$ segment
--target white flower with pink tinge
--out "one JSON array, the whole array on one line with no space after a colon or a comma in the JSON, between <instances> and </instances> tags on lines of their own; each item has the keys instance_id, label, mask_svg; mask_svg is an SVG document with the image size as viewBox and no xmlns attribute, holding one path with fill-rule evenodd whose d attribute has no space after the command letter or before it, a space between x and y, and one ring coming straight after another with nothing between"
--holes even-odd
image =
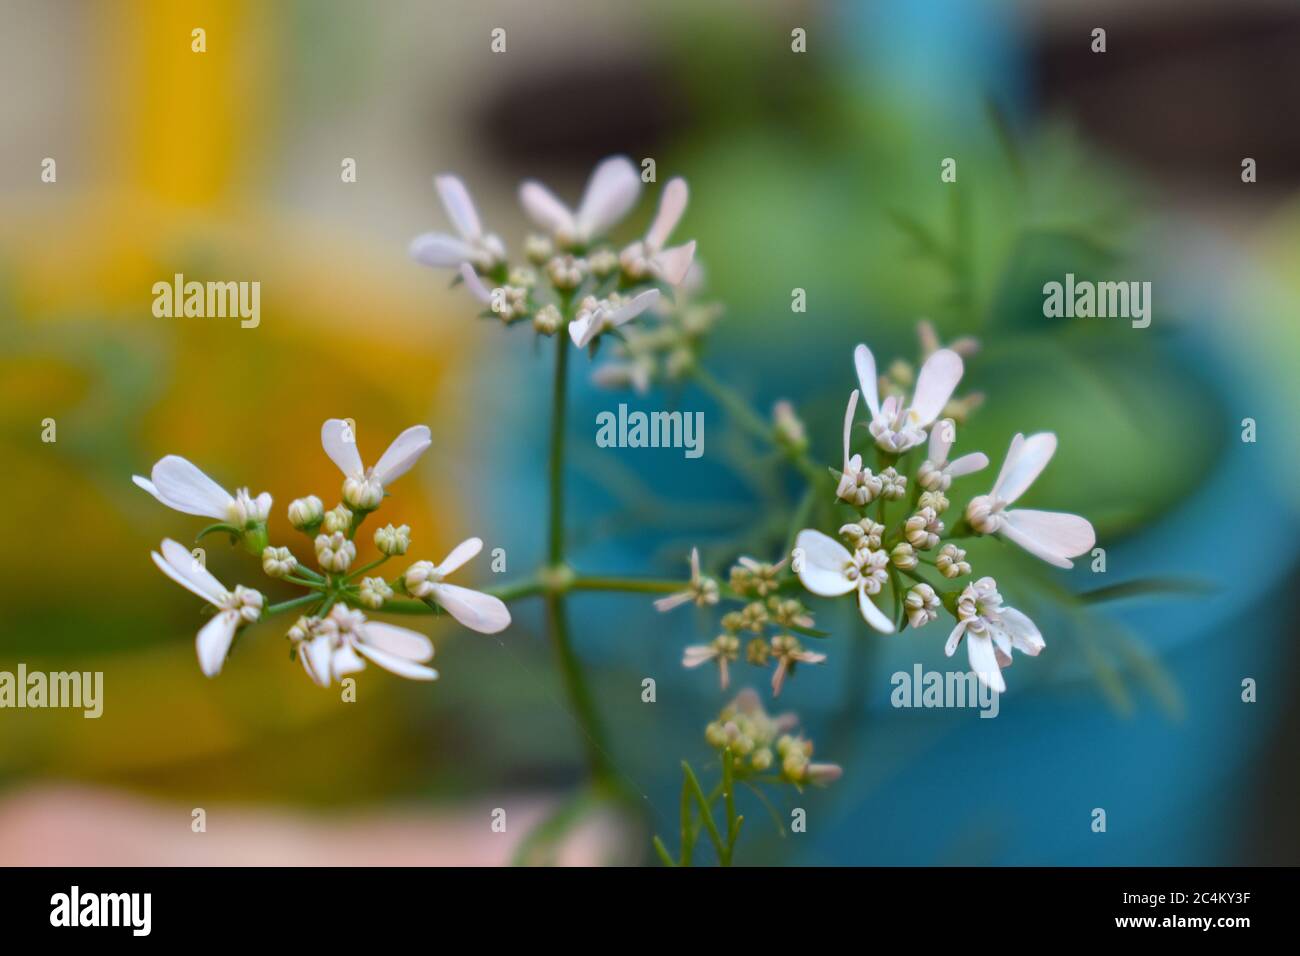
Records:
<instances>
[{"instance_id":1,"label":"white flower with pink tinge","mask_svg":"<svg viewBox=\"0 0 1300 956\"><path fill-rule=\"evenodd\" d=\"M468 191L460 179L452 175L435 176L434 183L445 210L458 235L436 232L425 233L412 240L408 251L413 259L431 267L456 268L465 263L486 271L491 269L506 258L504 246L496 234L484 234L478 215Z\"/></svg>"},{"instance_id":2,"label":"white flower with pink tinge","mask_svg":"<svg viewBox=\"0 0 1300 956\"><path fill-rule=\"evenodd\" d=\"M217 612L199 631L196 638L196 650L201 670L208 677L215 677L221 670L237 631L241 627L258 619L262 613L264 598L258 591L239 586L230 592L182 545L171 539L164 539L161 545L161 552L151 552L152 559L161 571L177 583L217 608Z\"/></svg>"},{"instance_id":3,"label":"white flower with pink tinge","mask_svg":"<svg viewBox=\"0 0 1300 956\"><path fill-rule=\"evenodd\" d=\"M133 482L165 506L186 514L211 518L229 523L242 530L251 522L265 523L272 505L272 496L264 492L253 498L247 488L240 488L233 496L186 458L167 454L152 467L151 477L133 476Z\"/></svg>"},{"instance_id":4,"label":"white flower with pink tinge","mask_svg":"<svg viewBox=\"0 0 1300 956\"><path fill-rule=\"evenodd\" d=\"M803 529L796 537L795 548L802 553L797 575L807 590L820 596L835 597L857 591L860 612L867 624L880 633L894 633L895 625L872 601L872 595L879 593L887 576L888 553L867 548L851 553L838 541L815 529Z\"/></svg>"},{"instance_id":5,"label":"white flower with pink tinge","mask_svg":"<svg viewBox=\"0 0 1300 956\"><path fill-rule=\"evenodd\" d=\"M325 618L302 618L288 633L304 669L312 681L322 687L329 687L331 682L364 669L368 660L397 675L414 680L435 680L439 672L423 663L432 659L434 652L432 642L424 635L408 629L368 619L361 611L336 604Z\"/></svg>"},{"instance_id":6,"label":"white flower with pink tinge","mask_svg":"<svg viewBox=\"0 0 1300 956\"><path fill-rule=\"evenodd\" d=\"M950 462L947 457L955 440L955 423L950 419L945 419L935 424L931 431L927 457L918 470L918 481L921 487L927 490L945 492L950 488L953 479L983 470L990 463L988 458L983 452L975 452L964 455Z\"/></svg>"},{"instance_id":7,"label":"white flower with pink tinge","mask_svg":"<svg viewBox=\"0 0 1300 956\"><path fill-rule=\"evenodd\" d=\"M692 601L700 606L717 604L719 599L719 587L717 581L701 574L698 548L692 548L689 559L691 571L689 584L684 590L653 601L655 609L661 612L667 612L681 605Z\"/></svg>"},{"instance_id":8,"label":"white flower with pink tinge","mask_svg":"<svg viewBox=\"0 0 1300 956\"><path fill-rule=\"evenodd\" d=\"M668 181L661 194L660 203L656 216L644 238L624 248L619 257L622 271L633 280L656 278L675 286L683 282L691 268L696 244L694 240L672 248L663 248L684 212L688 201L688 188L684 179L678 177Z\"/></svg>"},{"instance_id":9,"label":"white flower with pink tinge","mask_svg":"<svg viewBox=\"0 0 1300 956\"><path fill-rule=\"evenodd\" d=\"M625 156L609 157L598 164L588 180L582 199L576 211L572 210L539 182L530 179L521 185L519 195L522 206L531 219L550 234L562 248L584 247L607 232L627 215L636 203L642 183L635 165Z\"/></svg>"},{"instance_id":10,"label":"white flower with pink tinge","mask_svg":"<svg viewBox=\"0 0 1300 956\"><path fill-rule=\"evenodd\" d=\"M573 343L580 348L588 345L600 334L629 322L650 308L660 297L659 289L649 289L628 299L615 293L604 299L588 296L580 303L577 313L567 328Z\"/></svg>"},{"instance_id":11,"label":"white flower with pink tinge","mask_svg":"<svg viewBox=\"0 0 1300 956\"><path fill-rule=\"evenodd\" d=\"M874 356L864 343L855 348L854 358L861 391L872 414L869 429L878 447L891 454L898 455L924 442L927 428L936 420L951 397L963 374L962 358L950 349L939 349L926 359L919 373L914 393L908 405L901 396L891 395L882 403L879 398L879 382Z\"/></svg>"},{"instance_id":12,"label":"white flower with pink tinge","mask_svg":"<svg viewBox=\"0 0 1300 956\"><path fill-rule=\"evenodd\" d=\"M1051 459L1057 447L1057 437L1051 433L1039 433L1026 438L1020 433L1014 437L998 478L989 494L974 498L967 507L966 518L974 530L982 534L998 534L1035 556L1065 570L1073 567L1071 559L1090 551L1096 543L1095 531L1089 520L1073 514L1026 509L1006 510L1029 488Z\"/></svg>"},{"instance_id":13,"label":"white flower with pink tinge","mask_svg":"<svg viewBox=\"0 0 1300 956\"><path fill-rule=\"evenodd\" d=\"M1006 686L1000 670L1012 663L1012 648L1036 657L1046 645L1034 622L1019 610L1004 606L995 579L985 576L965 588L958 599L956 615L958 622L946 642L945 653L950 658L965 637L970 666L981 682L997 693L1005 692Z\"/></svg>"},{"instance_id":14,"label":"white flower with pink tinge","mask_svg":"<svg viewBox=\"0 0 1300 956\"><path fill-rule=\"evenodd\" d=\"M342 471L345 478L342 495L344 501L352 510L371 511L378 507L384 496L385 488L408 471L431 445L431 433L426 425L413 426L403 431L388 447L374 466L366 468L357 449L356 438L349 422L338 419L329 419L322 426L321 439L324 452Z\"/></svg>"},{"instance_id":15,"label":"white flower with pink tinge","mask_svg":"<svg viewBox=\"0 0 1300 956\"><path fill-rule=\"evenodd\" d=\"M870 504L883 490L883 481L864 466L861 454L850 455L852 439L852 426L859 396L859 391L854 390L851 394L846 410L843 429L843 465L836 492L838 498L860 507Z\"/></svg>"},{"instance_id":16,"label":"white flower with pink tinge","mask_svg":"<svg viewBox=\"0 0 1300 956\"><path fill-rule=\"evenodd\" d=\"M403 580L406 591L415 598L432 600L442 607L464 626L481 633L494 634L503 630L511 624L511 616L504 602L492 595L444 582L444 578L467 563L481 551L484 542L475 536L462 542L438 565L426 560L416 562L404 573Z\"/></svg>"}]
</instances>

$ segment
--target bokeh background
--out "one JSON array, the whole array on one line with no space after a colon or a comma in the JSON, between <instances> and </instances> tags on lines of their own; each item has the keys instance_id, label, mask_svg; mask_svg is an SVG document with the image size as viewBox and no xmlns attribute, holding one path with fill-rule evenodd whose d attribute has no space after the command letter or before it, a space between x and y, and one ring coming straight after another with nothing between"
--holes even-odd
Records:
<instances>
[{"instance_id":1,"label":"bokeh background","mask_svg":"<svg viewBox=\"0 0 1300 956\"><path fill-rule=\"evenodd\" d=\"M1063 445L1030 502L1091 516L1109 553L1106 576L998 564L1004 594L1043 626L1048 652L1013 668L999 718L889 707L892 671L942 664L941 634L887 641L827 612L829 663L802 670L781 696L845 778L804 797L810 832L784 838L754 804L739 859L757 863L1231 864L1299 862L1296 677L1296 305L1300 298L1300 9L1292 2L889 0L874 2L85 2L5 0L0 6L0 324L0 499L4 504L0 669L104 671L105 713L0 710L0 863L505 863L530 825L581 792L582 752L533 606L499 642L430 621L442 678L429 687L366 671L355 705L313 687L288 660L279 621L248 632L219 680L204 680L193 659L196 602L155 572L148 549L199 524L164 510L129 483L164 453L186 454L225 484L272 492L280 528L289 499L312 491L333 503L338 477L317 442L324 417L353 417L366 452L417 420L432 426L436 445L384 508L415 529L418 557L438 558L469 533L508 550L508 578L541 557L548 362L527 331L473 320L467 297L405 257L410 236L446 224L430 183L438 170L462 174L488 222L519 250L518 179L534 174L573 197L595 159L620 151L690 179L693 201L679 234L697 237L712 296L728 309L707 354L710 368L765 410L780 397L797 401L819 457L834 464L854 342L913 360L917 318L984 342L966 380L989 398L961 439L999 461L1013 432L1055 429ZM588 384L575 376L571 501L574 562L583 569L674 576L694 543L720 571L739 549L762 546L799 489L694 388L618 397ZM638 816L584 800L559 862L649 862L648 831L674 832L679 759L708 765L702 729L723 703L711 673L679 668L682 646L711 638L716 619L686 611L660 619L640 597L576 597L572 617L625 784L642 799ZM594 447L594 414L618 403L706 410L705 457ZM1154 323L1043 318L1041 285L1066 274L1154 283ZM150 286L174 274L262 282L262 323L152 317ZM1040 587L1088 588L1154 574L1208 581L1212 591L1069 611ZM211 546L209 564L227 582L252 575L245 555ZM510 808L508 834L490 832L492 808ZM943 157L958 158L958 183L938 182ZM791 288L808 289L808 313L790 314ZM507 53L489 53L491 28L507 29ZM808 30L808 53L790 52L792 28ZM1244 677L1259 681L1259 702L1240 702ZM42 158L57 159L57 184L40 182ZM1256 158L1259 182L1241 183L1242 158ZM640 702L644 676L657 679L658 703ZM207 29L207 53L189 51L193 27ZM357 159L358 182L340 182L342 158ZM208 833L191 833L192 808L207 810ZM1109 32L1105 55L1088 49L1096 26ZM1257 443L1239 441L1244 417L1258 421ZM44 418L57 419L57 443L40 442ZM1107 810L1107 833L1090 831L1094 807ZM499 584L482 559L467 578Z\"/></svg>"}]
</instances>

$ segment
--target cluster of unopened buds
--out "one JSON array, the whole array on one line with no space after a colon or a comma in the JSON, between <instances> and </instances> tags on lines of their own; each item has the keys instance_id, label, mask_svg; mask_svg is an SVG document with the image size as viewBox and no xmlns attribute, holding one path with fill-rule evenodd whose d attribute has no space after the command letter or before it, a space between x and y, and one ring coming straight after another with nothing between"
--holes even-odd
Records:
<instances>
[{"instance_id":1,"label":"cluster of unopened buds","mask_svg":"<svg viewBox=\"0 0 1300 956\"><path fill-rule=\"evenodd\" d=\"M812 762L813 742L793 732L799 721L794 714L770 716L766 713L756 693L747 688L722 710L718 718L707 726L705 736L708 743L718 751L731 751L733 772L738 780L760 778L772 772L776 773L776 782L799 785L824 785L841 777L842 769L836 764Z\"/></svg>"},{"instance_id":2,"label":"cluster of unopened buds","mask_svg":"<svg viewBox=\"0 0 1300 956\"><path fill-rule=\"evenodd\" d=\"M392 580L373 573L392 558L405 555L411 545L410 527L386 525L372 534L378 557L357 569L357 533L364 520L380 507L392 483L410 470L431 444L430 430L422 424L403 431L371 467L363 465L350 422L330 418L321 429L323 450L343 474L340 503L327 511L316 495L295 499L286 510L290 525L308 538L317 568L300 561L289 547L270 544L268 526L273 501L267 492L253 498L245 488L232 495L187 459L170 454L155 463L149 478L134 476L134 482L165 505L182 513L215 519L197 538L220 531L261 559L266 576L306 589L306 595L269 606L261 592L239 585L229 591L206 567L202 555L168 538L152 556L162 573L209 603L217 611L195 638L200 668L210 678L221 671L239 630L265 616L297 608L307 609L288 632L292 652L312 680L322 687L363 669L367 660L400 676L418 680L435 680L432 642L420 632L368 618L366 611L381 612L401 601L423 602L417 610L448 613L467 628L484 633L498 633L511 623L509 611L498 597L445 582L445 578L480 553L482 541L473 537L456 546L442 562L417 561Z\"/></svg>"},{"instance_id":3,"label":"cluster of unopened buds","mask_svg":"<svg viewBox=\"0 0 1300 956\"><path fill-rule=\"evenodd\" d=\"M979 451L951 459L958 417L968 415L979 400L952 398L965 368L957 348L930 348L911 393L897 388L882 389L882 382L911 381L910 368L878 378L872 351L860 344L854 354L859 386L849 397L843 428L843 460L837 475L836 497L855 517L838 528L839 540L817 529L804 529L795 537L796 573L808 592L827 597L854 595L864 622L877 631L890 634L904 627L921 628L937 620L943 610L955 620L944 650L950 657L965 638L971 667L981 681L999 693L1006 689L1001 669L1011 664L1012 650L1035 656L1045 647L1041 633L1027 615L1003 605L996 580L986 575L962 586L961 579L972 577L972 566L958 540L975 535L995 535L1058 567L1072 568L1071 559L1087 552L1095 545L1095 533L1087 519L1072 514L1012 508L1051 460L1057 445L1055 434L1016 435L990 492L972 499L961 517L950 526L948 492L954 481L985 469L990 461ZM876 470L866 466L863 454L854 450L855 415L860 395L871 414L865 425L875 452ZM893 612L888 611L886 595L892 598Z\"/></svg>"}]
</instances>

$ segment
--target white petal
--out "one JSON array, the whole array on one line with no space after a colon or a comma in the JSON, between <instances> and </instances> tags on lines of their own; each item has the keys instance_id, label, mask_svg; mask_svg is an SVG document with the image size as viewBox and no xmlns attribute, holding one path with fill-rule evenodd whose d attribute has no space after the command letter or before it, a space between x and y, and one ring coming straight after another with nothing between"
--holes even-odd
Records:
<instances>
[{"instance_id":1,"label":"white petal","mask_svg":"<svg viewBox=\"0 0 1300 956\"><path fill-rule=\"evenodd\" d=\"M165 539L161 544L162 554L151 552L154 563L171 579L207 602L217 606L227 597L228 592L212 574L182 545L170 539Z\"/></svg>"},{"instance_id":2,"label":"white petal","mask_svg":"<svg viewBox=\"0 0 1300 956\"><path fill-rule=\"evenodd\" d=\"M685 668L693 668L713 659L718 656L718 652L709 645L694 645L685 648L682 663Z\"/></svg>"},{"instance_id":3,"label":"white petal","mask_svg":"<svg viewBox=\"0 0 1300 956\"><path fill-rule=\"evenodd\" d=\"M688 200L688 188L685 180L676 176L666 184L661 194L659 207L655 219L645 237L645 243L653 253L663 248L685 211Z\"/></svg>"},{"instance_id":4,"label":"white petal","mask_svg":"<svg viewBox=\"0 0 1300 956\"><path fill-rule=\"evenodd\" d=\"M162 501L157 489L150 480L141 476L136 475L131 477L134 484L147 492L157 500Z\"/></svg>"},{"instance_id":5,"label":"white petal","mask_svg":"<svg viewBox=\"0 0 1300 956\"><path fill-rule=\"evenodd\" d=\"M808 591L821 596L839 596L854 590L856 584L845 577L843 569L852 556L838 541L815 529L803 529L796 536L795 548L803 552L802 568L798 571L798 577Z\"/></svg>"},{"instance_id":6,"label":"white petal","mask_svg":"<svg viewBox=\"0 0 1300 956\"><path fill-rule=\"evenodd\" d=\"M1020 433L1014 437L997 480L990 494L1005 504L1013 503L1029 488L1053 456L1057 445L1056 436L1052 433L1038 433L1026 439Z\"/></svg>"},{"instance_id":7,"label":"white petal","mask_svg":"<svg viewBox=\"0 0 1300 956\"><path fill-rule=\"evenodd\" d=\"M937 467L942 467L946 462L955 434L955 425L949 418L937 423L931 431L927 454L928 460Z\"/></svg>"},{"instance_id":8,"label":"white petal","mask_svg":"<svg viewBox=\"0 0 1300 956\"><path fill-rule=\"evenodd\" d=\"M575 220L568 208L545 187L536 181L527 181L521 185L519 193L520 201L527 215L539 226L551 234L573 236L576 232Z\"/></svg>"},{"instance_id":9,"label":"white petal","mask_svg":"<svg viewBox=\"0 0 1300 956\"><path fill-rule=\"evenodd\" d=\"M464 261L460 266L460 273L467 290L481 303L486 305L491 303L491 293L470 263Z\"/></svg>"},{"instance_id":10,"label":"white petal","mask_svg":"<svg viewBox=\"0 0 1300 956\"><path fill-rule=\"evenodd\" d=\"M970 635L966 641L970 665L980 681L998 693L1004 692L1006 688L1005 681L1001 674L992 640L986 636Z\"/></svg>"},{"instance_id":11,"label":"white petal","mask_svg":"<svg viewBox=\"0 0 1300 956\"><path fill-rule=\"evenodd\" d=\"M1022 653L1036 657L1045 647L1045 641L1033 621L1026 615L1014 608L1004 607L1000 610L1002 619L1014 647Z\"/></svg>"},{"instance_id":12,"label":"white petal","mask_svg":"<svg viewBox=\"0 0 1300 956\"><path fill-rule=\"evenodd\" d=\"M510 625L511 617L506 605L497 597L454 585L443 583L433 585L433 598L461 624L480 633L492 634L500 632Z\"/></svg>"},{"instance_id":13,"label":"white petal","mask_svg":"<svg viewBox=\"0 0 1300 956\"><path fill-rule=\"evenodd\" d=\"M879 417L880 408L878 394L878 378L873 354L865 344L860 344L855 348L854 355L855 368L858 376L860 389L874 419Z\"/></svg>"},{"instance_id":14,"label":"white petal","mask_svg":"<svg viewBox=\"0 0 1300 956\"><path fill-rule=\"evenodd\" d=\"M373 468L373 475L382 485L386 486L409 471L418 459L431 445L431 431L426 425L417 425L406 428L390 445Z\"/></svg>"},{"instance_id":15,"label":"white petal","mask_svg":"<svg viewBox=\"0 0 1300 956\"><path fill-rule=\"evenodd\" d=\"M949 657L953 656L966 630L966 622L959 621L950 633L945 645L945 655Z\"/></svg>"},{"instance_id":16,"label":"white petal","mask_svg":"<svg viewBox=\"0 0 1300 956\"><path fill-rule=\"evenodd\" d=\"M579 240L585 243L602 235L619 222L635 206L642 183L637 169L627 157L617 156L602 161L593 172L588 182L575 218Z\"/></svg>"},{"instance_id":17,"label":"white petal","mask_svg":"<svg viewBox=\"0 0 1300 956\"><path fill-rule=\"evenodd\" d=\"M435 268L453 268L476 257L477 250L462 239L443 233L431 232L416 236L410 243L408 249L409 256L416 261Z\"/></svg>"},{"instance_id":18,"label":"white petal","mask_svg":"<svg viewBox=\"0 0 1300 956\"><path fill-rule=\"evenodd\" d=\"M482 231L478 216L470 196L462 181L454 175L443 175L435 177L435 186L448 216L462 237L467 240L476 240L481 237Z\"/></svg>"},{"instance_id":19,"label":"white petal","mask_svg":"<svg viewBox=\"0 0 1300 956\"><path fill-rule=\"evenodd\" d=\"M859 392L855 389L851 394L846 410L843 428L843 468L847 471L849 467L850 459L851 435Z\"/></svg>"},{"instance_id":20,"label":"white petal","mask_svg":"<svg viewBox=\"0 0 1300 956\"><path fill-rule=\"evenodd\" d=\"M584 314L569 323L568 330L573 343L580 348L586 347L595 336L600 326L602 315L599 309L594 312Z\"/></svg>"},{"instance_id":21,"label":"white petal","mask_svg":"<svg viewBox=\"0 0 1300 956\"><path fill-rule=\"evenodd\" d=\"M471 560L482 551L483 541L475 536L458 544L448 556L434 568L437 574L445 576L455 571Z\"/></svg>"},{"instance_id":22,"label":"white petal","mask_svg":"<svg viewBox=\"0 0 1300 956\"><path fill-rule=\"evenodd\" d=\"M1087 519L1073 514L1027 509L1016 509L1003 512L1002 530L1005 534L1008 526L1015 532L1033 540L1044 549L1064 557L1075 557L1091 551L1096 542L1096 535L1092 525Z\"/></svg>"},{"instance_id":23,"label":"white petal","mask_svg":"<svg viewBox=\"0 0 1300 956\"><path fill-rule=\"evenodd\" d=\"M689 602L694 598L694 594L689 591L684 591L667 596L663 598L657 599L653 602L655 609L660 612L666 612Z\"/></svg>"},{"instance_id":24,"label":"white petal","mask_svg":"<svg viewBox=\"0 0 1300 956\"><path fill-rule=\"evenodd\" d=\"M640 293L611 312L606 313L606 322L612 326L619 326L638 316L656 303L660 295L659 289L651 289Z\"/></svg>"},{"instance_id":25,"label":"white petal","mask_svg":"<svg viewBox=\"0 0 1300 956\"><path fill-rule=\"evenodd\" d=\"M868 625L879 632L888 634L895 632L895 625L873 602L865 590L859 589L858 595L860 612Z\"/></svg>"},{"instance_id":26,"label":"white petal","mask_svg":"<svg viewBox=\"0 0 1300 956\"><path fill-rule=\"evenodd\" d=\"M234 498L224 489L193 464L180 456L168 455L158 461L153 467L151 477L158 499L168 506L183 513L225 520L228 516L228 508Z\"/></svg>"},{"instance_id":27,"label":"white petal","mask_svg":"<svg viewBox=\"0 0 1300 956\"><path fill-rule=\"evenodd\" d=\"M430 639L421 633L406 628L377 621L367 621L364 627L364 643L377 648L386 653L418 662L429 661L434 655L434 647Z\"/></svg>"},{"instance_id":28,"label":"white petal","mask_svg":"<svg viewBox=\"0 0 1300 956\"><path fill-rule=\"evenodd\" d=\"M921 426L928 425L936 419L950 399L963 374L963 365L961 357L951 349L940 349L927 358L920 371L910 409L917 417Z\"/></svg>"},{"instance_id":29,"label":"white petal","mask_svg":"<svg viewBox=\"0 0 1300 956\"><path fill-rule=\"evenodd\" d=\"M239 621L238 611L226 610L218 613L200 630L196 638L196 651L201 670L208 677L215 677L221 670L233 640Z\"/></svg>"},{"instance_id":30,"label":"white petal","mask_svg":"<svg viewBox=\"0 0 1300 956\"><path fill-rule=\"evenodd\" d=\"M406 678L416 680L435 680L439 674L435 669L410 661L405 658L389 654L377 648L362 643L357 646L357 651L381 667L393 673Z\"/></svg>"},{"instance_id":31,"label":"white petal","mask_svg":"<svg viewBox=\"0 0 1300 956\"><path fill-rule=\"evenodd\" d=\"M319 686L328 687L331 681L331 665L332 655L331 640L328 635L321 635L299 647L299 654L303 656L304 666L310 676Z\"/></svg>"},{"instance_id":32,"label":"white petal","mask_svg":"<svg viewBox=\"0 0 1300 956\"><path fill-rule=\"evenodd\" d=\"M689 562L691 570L691 582L697 582L700 578L700 563L698 547L692 547L689 558Z\"/></svg>"},{"instance_id":33,"label":"white petal","mask_svg":"<svg viewBox=\"0 0 1300 956\"><path fill-rule=\"evenodd\" d=\"M350 645L343 645L333 652L330 663L331 673L334 679L340 679L346 675L364 670L365 662Z\"/></svg>"},{"instance_id":34,"label":"white petal","mask_svg":"<svg viewBox=\"0 0 1300 956\"><path fill-rule=\"evenodd\" d=\"M695 239L685 244L663 250L654 257L660 276L671 285L676 286L681 284L689 272L693 261L696 247Z\"/></svg>"},{"instance_id":35,"label":"white petal","mask_svg":"<svg viewBox=\"0 0 1300 956\"><path fill-rule=\"evenodd\" d=\"M343 473L347 477L363 477L364 467L356 443L355 433L346 421L338 419L329 419L323 424L321 434L322 445L326 454Z\"/></svg>"},{"instance_id":36,"label":"white petal","mask_svg":"<svg viewBox=\"0 0 1300 956\"><path fill-rule=\"evenodd\" d=\"M975 452L960 457L949 464L946 472L953 478L981 471L988 466L989 460L983 452Z\"/></svg>"}]
</instances>

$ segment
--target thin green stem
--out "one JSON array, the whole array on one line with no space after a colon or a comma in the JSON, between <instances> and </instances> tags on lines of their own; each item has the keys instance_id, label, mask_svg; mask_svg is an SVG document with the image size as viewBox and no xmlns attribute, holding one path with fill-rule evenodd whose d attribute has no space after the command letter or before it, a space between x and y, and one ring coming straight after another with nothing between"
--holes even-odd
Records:
<instances>
[{"instance_id":1,"label":"thin green stem","mask_svg":"<svg viewBox=\"0 0 1300 956\"><path fill-rule=\"evenodd\" d=\"M580 576L574 578L569 585L569 590L582 591L608 591L634 593L671 593L684 591L690 586L689 582L679 581L617 577L598 577Z\"/></svg>"},{"instance_id":2,"label":"thin green stem","mask_svg":"<svg viewBox=\"0 0 1300 956\"><path fill-rule=\"evenodd\" d=\"M265 617L284 612L320 600L321 596L319 593L313 593L265 607L262 616Z\"/></svg>"},{"instance_id":3,"label":"thin green stem","mask_svg":"<svg viewBox=\"0 0 1300 956\"><path fill-rule=\"evenodd\" d=\"M353 571L348 575L347 580L350 581L357 579L369 571L383 564L389 559L390 555L384 555L379 558Z\"/></svg>"},{"instance_id":4,"label":"thin green stem","mask_svg":"<svg viewBox=\"0 0 1300 956\"><path fill-rule=\"evenodd\" d=\"M810 483L823 481L824 474L806 454L794 450L778 441L775 428L728 386L724 384L701 366L695 365L690 374L703 390L728 411L742 427L754 436L777 449L801 472Z\"/></svg>"}]
</instances>

